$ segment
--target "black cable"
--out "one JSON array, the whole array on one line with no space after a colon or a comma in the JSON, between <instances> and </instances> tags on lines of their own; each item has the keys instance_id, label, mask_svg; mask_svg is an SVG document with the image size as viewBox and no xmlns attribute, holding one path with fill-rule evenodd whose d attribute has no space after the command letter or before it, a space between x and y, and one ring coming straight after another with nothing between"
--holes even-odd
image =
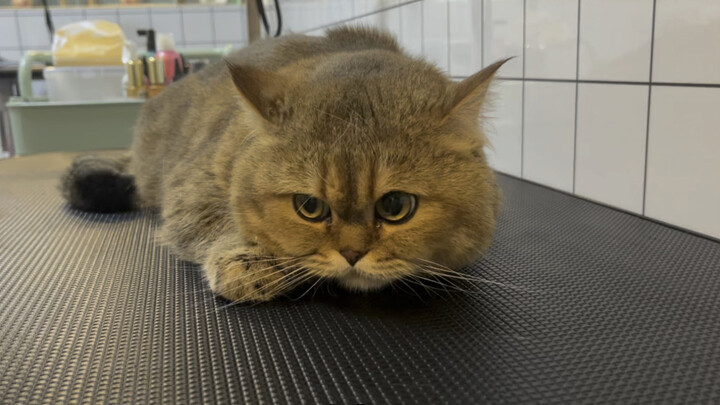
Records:
<instances>
[{"instance_id":1,"label":"black cable","mask_svg":"<svg viewBox=\"0 0 720 405\"><path fill-rule=\"evenodd\" d=\"M270 35L270 29L268 21L267 16L264 9L263 0L256 0L257 7L258 9L258 13L261 19L267 35ZM282 17L279 2L279 0L274 0L277 17L278 24L276 32L274 36L278 38L281 34L282 28Z\"/></svg>"},{"instance_id":2,"label":"black cable","mask_svg":"<svg viewBox=\"0 0 720 405\"><path fill-rule=\"evenodd\" d=\"M52 42L54 33L54 27L50 13L49 8L47 1L48 0L42 0L43 8L44 6L45 19L48 30L51 38L51 42Z\"/></svg>"},{"instance_id":3,"label":"black cable","mask_svg":"<svg viewBox=\"0 0 720 405\"><path fill-rule=\"evenodd\" d=\"M270 31L268 22L264 7L263 2L262 0L256 0L257 7L259 15L261 19L267 35L269 35Z\"/></svg>"},{"instance_id":4,"label":"black cable","mask_svg":"<svg viewBox=\"0 0 720 405\"><path fill-rule=\"evenodd\" d=\"M279 37L281 33L282 27L282 18L280 9L279 0L274 0L276 10L278 26L276 32L275 37Z\"/></svg>"}]
</instances>

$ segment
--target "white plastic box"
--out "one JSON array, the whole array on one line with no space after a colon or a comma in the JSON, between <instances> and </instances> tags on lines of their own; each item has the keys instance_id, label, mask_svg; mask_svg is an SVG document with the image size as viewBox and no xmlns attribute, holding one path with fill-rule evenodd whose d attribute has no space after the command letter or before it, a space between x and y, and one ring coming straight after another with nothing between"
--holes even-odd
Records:
<instances>
[{"instance_id":1,"label":"white plastic box","mask_svg":"<svg viewBox=\"0 0 720 405\"><path fill-rule=\"evenodd\" d=\"M68 67L49 67L44 69L43 73L46 81L49 101L102 101L124 99L123 81L124 71L123 66L70 66Z\"/></svg>"}]
</instances>

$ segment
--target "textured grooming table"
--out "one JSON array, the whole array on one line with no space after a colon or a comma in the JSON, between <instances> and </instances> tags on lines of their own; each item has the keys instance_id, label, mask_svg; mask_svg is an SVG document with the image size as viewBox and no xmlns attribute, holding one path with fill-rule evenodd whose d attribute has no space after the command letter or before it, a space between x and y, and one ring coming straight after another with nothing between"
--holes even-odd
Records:
<instances>
[{"instance_id":1,"label":"textured grooming table","mask_svg":"<svg viewBox=\"0 0 720 405\"><path fill-rule=\"evenodd\" d=\"M527 288L521 291L494 285L472 285L473 292L416 299L390 292L363 297L321 293L267 305L229 307L209 293L197 267L177 260L153 240L158 220L148 213L105 215L73 212L65 208L56 187L58 174L70 161L70 155L54 154L0 161L0 403L106 402L111 403L459 403L718 403L720 399L720 244L512 178L500 177L506 201L493 247L486 258L467 270L475 275Z\"/></svg>"}]
</instances>

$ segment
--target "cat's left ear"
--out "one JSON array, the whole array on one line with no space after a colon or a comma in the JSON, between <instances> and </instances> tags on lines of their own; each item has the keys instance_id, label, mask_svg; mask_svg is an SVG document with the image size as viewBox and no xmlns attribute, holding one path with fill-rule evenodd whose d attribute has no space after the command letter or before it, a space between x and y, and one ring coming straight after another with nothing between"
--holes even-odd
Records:
<instances>
[{"instance_id":1,"label":"cat's left ear","mask_svg":"<svg viewBox=\"0 0 720 405\"><path fill-rule=\"evenodd\" d=\"M460 115L470 119L477 119L480 110L486 98L491 81L498 69L512 58L508 58L496 62L458 83L454 84L450 91L449 109L447 110L446 117L453 115L457 116Z\"/></svg>"},{"instance_id":2,"label":"cat's left ear","mask_svg":"<svg viewBox=\"0 0 720 405\"><path fill-rule=\"evenodd\" d=\"M291 112L286 106L285 99L284 80L278 73L262 70L252 66L240 66L227 61L227 65L233 81L241 96L243 108L257 120L274 124L278 124L288 117Z\"/></svg>"}]
</instances>

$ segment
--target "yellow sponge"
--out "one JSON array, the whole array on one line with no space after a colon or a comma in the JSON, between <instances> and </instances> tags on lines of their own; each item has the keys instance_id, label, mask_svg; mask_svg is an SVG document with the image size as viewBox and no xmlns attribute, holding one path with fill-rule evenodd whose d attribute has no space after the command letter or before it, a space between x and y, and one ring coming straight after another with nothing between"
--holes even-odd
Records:
<instances>
[{"instance_id":1,"label":"yellow sponge","mask_svg":"<svg viewBox=\"0 0 720 405\"><path fill-rule=\"evenodd\" d=\"M52 48L54 66L87 66L110 65L121 65L125 39L122 29L115 23L100 20L96 21L84 21L68 24L57 30L54 36Z\"/></svg>"}]
</instances>

